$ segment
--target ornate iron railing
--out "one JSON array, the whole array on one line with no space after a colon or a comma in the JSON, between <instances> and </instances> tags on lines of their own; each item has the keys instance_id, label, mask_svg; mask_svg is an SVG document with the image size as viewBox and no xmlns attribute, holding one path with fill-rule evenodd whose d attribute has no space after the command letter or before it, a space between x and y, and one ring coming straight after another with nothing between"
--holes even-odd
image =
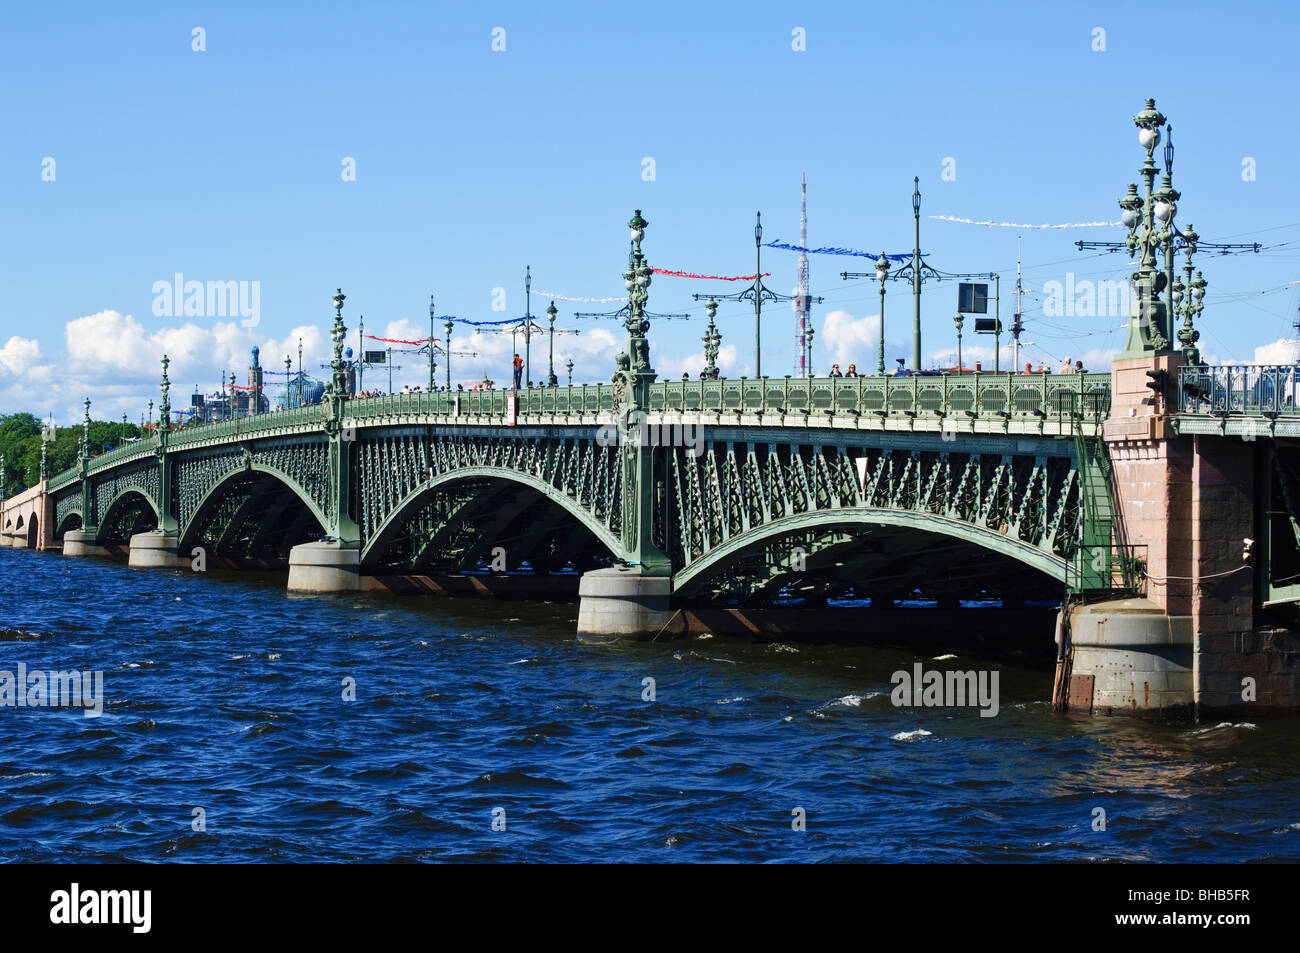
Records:
<instances>
[{"instance_id":1,"label":"ornate iron railing","mask_svg":"<svg viewBox=\"0 0 1300 953\"><path fill-rule=\"evenodd\" d=\"M1300 365L1225 365L1180 368L1178 408L1180 414L1213 417L1248 416L1273 417L1300 417Z\"/></svg>"}]
</instances>

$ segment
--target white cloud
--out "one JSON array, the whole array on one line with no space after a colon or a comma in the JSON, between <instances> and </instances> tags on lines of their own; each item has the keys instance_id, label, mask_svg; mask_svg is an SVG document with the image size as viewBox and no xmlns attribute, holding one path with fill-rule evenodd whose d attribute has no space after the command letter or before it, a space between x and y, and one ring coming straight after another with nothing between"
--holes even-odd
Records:
<instances>
[{"instance_id":1,"label":"white cloud","mask_svg":"<svg viewBox=\"0 0 1300 953\"><path fill-rule=\"evenodd\" d=\"M10 375L20 376L36 365L40 357L40 348L38 340L12 336L0 350L0 367Z\"/></svg>"},{"instance_id":2,"label":"white cloud","mask_svg":"<svg viewBox=\"0 0 1300 953\"><path fill-rule=\"evenodd\" d=\"M216 322L209 328L190 323L150 330L131 316L108 310L67 321L64 330L65 359L56 366L38 363L42 348L37 340L13 338L0 351L0 392L0 409L47 413L54 409L63 420L81 417L83 397L91 397L94 418L139 420L150 400L160 400L161 356L168 354L173 407L186 406L191 386L212 394L233 370L239 383L245 383L253 345L260 347L262 367L282 371L282 355L292 355L296 367L301 338L304 370L319 375L318 365L330 357L329 337L320 329L306 325L292 329L283 339L266 337L235 322Z\"/></svg>"},{"instance_id":3,"label":"white cloud","mask_svg":"<svg viewBox=\"0 0 1300 953\"><path fill-rule=\"evenodd\" d=\"M828 372L831 364L838 363L843 371L849 363L856 363L860 370L875 362L867 362L867 357L876 354L878 350L879 314L856 318L845 310L833 310L826 315L821 329L814 339L814 346L820 345L824 358L813 366L820 373Z\"/></svg>"},{"instance_id":4,"label":"white cloud","mask_svg":"<svg viewBox=\"0 0 1300 953\"><path fill-rule=\"evenodd\" d=\"M1300 341L1287 339L1278 340L1255 348L1253 362L1259 364L1281 364L1292 365L1300 362Z\"/></svg>"}]
</instances>

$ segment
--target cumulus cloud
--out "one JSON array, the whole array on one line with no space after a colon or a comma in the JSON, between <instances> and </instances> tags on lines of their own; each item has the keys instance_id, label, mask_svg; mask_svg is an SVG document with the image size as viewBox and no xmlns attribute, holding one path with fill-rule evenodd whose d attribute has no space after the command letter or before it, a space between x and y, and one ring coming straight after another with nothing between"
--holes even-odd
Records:
<instances>
[{"instance_id":1,"label":"cumulus cloud","mask_svg":"<svg viewBox=\"0 0 1300 953\"><path fill-rule=\"evenodd\" d=\"M1253 362L1259 364L1281 364L1292 365L1300 362L1300 341L1287 339L1280 339L1273 342L1255 348Z\"/></svg>"},{"instance_id":2,"label":"cumulus cloud","mask_svg":"<svg viewBox=\"0 0 1300 953\"><path fill-rule=\"evenodd\" d=\"M12 336L0 350L0 366L7 374L16 376L24 374L30 368L37 365L40 357L40 346L38 340Z\"/></svg>"},{"instance_id":3,"label":"cumulus cloud","mask_svg":"<svg viewBox=\"0 0 1300 953\"><path fill-rule=\"evenodd\" d=\"M860 368L867 366L866 356L876 353L878 345L879 314L857 318L843 310L833 310L826 315L821 329L814 339L814 347L820 344L825 359L816 366L828 370L832 363L839 363L842 370L850 363L857 363Z\"/></svg>"},{"instance_id":4,"label":"cumulus cloud","mask_svg":"<svg viewBox=\"0 0 1300 953\"><path fill-rule=\"evenodd\" d=\"M233 370L239 383L245 383L253 345L260 347L262 367L281 371L283 356L292 355L296 367L299 340L302 344L304 370L319 374L318 365L330 358L330 343L326 332L309 324L294 328L283 338L270 337L234 322L218 322L206 327L190 323L150 330L130 315L108 310L66 321L64 329L65 358L55 365L40 363L42 348L38 340L11 338L0 352L0 413L24 410L40 413L56 410L63 420L80 417L82 398L91 397L93 417L113 420L125 413L130 420L139 420L150 400L160 400L161 355L168 354L173 406L185 406L190 386L212 394Z\"/></svg>"}]
</instances>

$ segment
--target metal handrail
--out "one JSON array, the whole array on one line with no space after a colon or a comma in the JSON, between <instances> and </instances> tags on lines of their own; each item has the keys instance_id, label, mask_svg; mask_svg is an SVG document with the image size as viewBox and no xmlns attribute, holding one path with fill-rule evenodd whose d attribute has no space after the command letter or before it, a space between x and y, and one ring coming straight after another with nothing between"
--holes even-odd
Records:
<instances>
[{"instance_id":1,"label":"metal handrail","mask_svg":"<svg viewBox=\"0 0 1300 953\"><path fill-rule=\"evenodd\" d=\"M1235 364L1215 366L1192 366L1179 368L1177 408L1180 414L1191 416L1216 417L1245 416L1272 417L1300 417L1300 365L1262 365Z\"/></svg>"}]
</instances>

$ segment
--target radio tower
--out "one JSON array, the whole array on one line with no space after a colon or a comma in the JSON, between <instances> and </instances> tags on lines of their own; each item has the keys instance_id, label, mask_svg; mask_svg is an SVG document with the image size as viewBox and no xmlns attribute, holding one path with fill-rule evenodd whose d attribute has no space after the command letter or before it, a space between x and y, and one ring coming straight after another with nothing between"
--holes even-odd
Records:
<instances>
[{"instance_id":1,"label":"radio tower","mask_svg":"<svg viewBox=\"0 0 1300 953\"><path fill-rule=\"evenodd\" d=\"M807 337L809 312L808 283L808 259L806 251L801 251L798 263L798 289L796 299L797 322L796 331L798 355L795 368L797 377L805 377L809 375ZM806 186L806 173L802 175L801 192L800 243L802 249L807 249Z\"/></svg>"}]
</instances>

